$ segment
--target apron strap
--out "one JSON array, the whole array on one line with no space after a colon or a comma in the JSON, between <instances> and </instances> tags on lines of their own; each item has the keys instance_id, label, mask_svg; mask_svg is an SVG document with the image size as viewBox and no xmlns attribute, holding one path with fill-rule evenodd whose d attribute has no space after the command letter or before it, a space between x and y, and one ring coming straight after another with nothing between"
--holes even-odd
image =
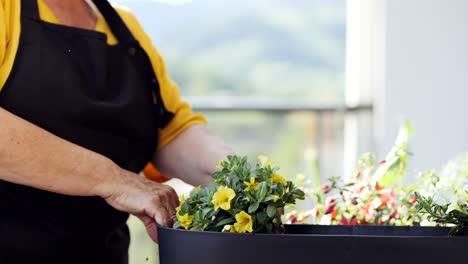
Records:
<instances>
[{"instance_id":1,"label":"apron strap","mask_svg":"<svg viewBox=\"0 0 468 264\"><path fill-rule=\"evenodd\" d=\"M37 0L22 0L21 3L21 14L24 18L25 17L35 20L40 20L39 10L38 7Z\"/></svg>"},{"instance_id":2,"label":"apron strap","mask_svg":"<svg viewBox=\"0 0 468 264\"><path fill-rule=\"evenodd\" d=\"M150 77L151 85L152 85L157 102L156 106L158 111L159 119L159 128L165 128L174 117L174 114L168 111L165 106L161 95L159 83L151 62L147 54L125 24L120 16L107 0L92 0L105 19L109 26L121 45L127 50L135 65L135 67L141 67L140 62L135 55L141 53L145 65L142 66L146 69L142 73L144 78Z\"/></svg>"}]
</instances>

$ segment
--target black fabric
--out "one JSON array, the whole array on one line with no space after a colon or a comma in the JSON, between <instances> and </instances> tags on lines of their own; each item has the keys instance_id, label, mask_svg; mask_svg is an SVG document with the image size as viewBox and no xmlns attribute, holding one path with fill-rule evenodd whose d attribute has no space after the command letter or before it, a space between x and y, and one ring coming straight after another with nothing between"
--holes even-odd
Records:
<instances>
[{"instance_id":1,"label":"black fabric","mask_svg":"<svg viewBox=\"0 0 468 264\"><path fill-rule=\"evenodd\" d=\"M160 127L166 127L173 118L174 117L173 113L169 112L165 107L163 100L161 96L160 87L154 72L151 66L151 62L148 56L135 38L125 25L123 21L116 11L112 7L107 0L93 0L96 6L107 20L110 27L113 32L118 39L122 46L126 48L128 53L133 59L137 53L141 56L145 65L145 70L141 72L143 76L149 76L154 89L154 94L158 103L157 108L160 119L159 121ZM137 65L143 61L134 58L132 61Z\"/></svg>"},{"instance_id":2,"label":"black fabric","mask_svg":"<svg viewBox=\"0 0 468 264\"><path fill-rule=\"evenodd\" d=\"M140 172L151 158L157 146L158 128L167 124L172 114L168 113L163 104L154 72L143 49L133 40L133 47L137 52L129 52L126 40L115 46L107 46L106 34L48 23L39 20L37 0L22 0L20 45L12 71L0 94L0 106L18 116L29 121L62 138L108 157L121 167L134 172ZM129 235L126 223L128 214L115 210L99 197L77 197L61 195L7 182L0 180L0 263L127 263L127 253L129 242ZM114 24L103 14L113 31L129 32L123 23ZM153 93L159 99L155 105L153 101ZM106 0L107 8L111 8Z\"/></svg>"}]
</instances>

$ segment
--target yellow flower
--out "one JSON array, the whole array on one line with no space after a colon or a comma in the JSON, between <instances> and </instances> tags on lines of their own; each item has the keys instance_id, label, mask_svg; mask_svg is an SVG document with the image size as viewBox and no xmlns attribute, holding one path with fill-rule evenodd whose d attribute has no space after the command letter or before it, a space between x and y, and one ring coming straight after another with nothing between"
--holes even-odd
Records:
<instances>
[{"instance_id":1,"label":"yellow flower","mask_svg":"<svg viewBox=\"0 0 468 264\"><path fill-rule=\"evenodd\" d=\"M253 224L252 217L244 211L242 211L235 216L237 222L234 225L235 230L240 233L250 232L251 234L253 231Z\"/></svg>"},{"instance_id":2,"label":"yellow flower","mask_svg":"<svg viewBox=\"0 0 468 264\"><path fill-rule=\"evenodd\" d=\"M231 209L231 201L235 198L236 194L235 194L234 190L224 186L220 186L217 191L213 196L212 202L216 211L219 207L220 208L226 211Z\"/></svg>"},{"instance_id":3,"label":"yellow flower","mask_svg":"<svg viewBox=\"0 0 468 264\"><path fill-rule=\"evenodd\" d=\"M222 164L223 160L221 160L216 163L216 167L218 170L222 170L223 168Z\"/></svg>"},{"instance_id":4,"label":"yellow flower","mask_svg":"<svg viewBox=\"0 0 468 264\"><path fill-rule=\"evenodd\" d=\"M260 183L256 183L254 177L251 177L250 180L250 182L244 182L244 184L248 187L243 191L247 191L246 192L250 190L251 189L257 190L259 187Z\"/></svg>"},{"instance_id":5,"label":"yellow flower","mask_svg":"<svg viewBox=\"0 0 468 264\"><path fill-rule=\"evenodd\" d=\"M179 198L179 200L180 204L184 203L186 199L184 195L181 195Z\"/></svg>"},{"instance_id":6,"label":"yellow flower","mask_svg":"<svg viewBox=\"0 0 468 264\"><path fill-rule=\"evenodd\" d=\"M261 166L265 167L269 166L269 167L273 168L274 166L273 162L266 156L265 155L261 155L259 156L258 157L259 161L260 161Z\"/></svg>"},{"instance_id":7,"label":"yellow flower","mask_svg":"<svg viewBox=\"0 0 468 264\"><path fill-rule=\"evenodd\" d=\"M180 216L178 214L178 219L182 227L183 227L187 230L188 230L192 223L193 219L193 217L188 214L184 214L186 215Z\"/></svg>"},{"instance_id":8,"label":"yellow flower","mask_svg":"<svg viewBox=\"0 0 468 264\"><path fill-rule=\"evenodd\" d=\"M284 177L278 173L273 173L273 175L271 181L272 184L282 183L283 186L287 186L287 183Z\"/></svg>"},{"instance_id":9,"label":"yellow flower","mask_svg":"<svg viewBox=\"0 0 468 264\"><path fill-rule=\"evenodd\" d=\"M273 202L275 202L275 203L281 198L277 195L273 195L272 198Z\"/></svg>"}]
</instances>

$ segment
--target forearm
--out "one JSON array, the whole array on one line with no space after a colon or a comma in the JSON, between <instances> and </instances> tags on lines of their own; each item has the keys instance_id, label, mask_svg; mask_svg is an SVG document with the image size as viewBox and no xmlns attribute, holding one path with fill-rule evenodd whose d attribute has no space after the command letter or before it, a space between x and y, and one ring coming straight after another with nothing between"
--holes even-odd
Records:
<instances>
[{"instance_id":1,"label":"forearm","mask_svg":"<svg viewBox=\"0 0 468 264\"><path fill-rule=\"evenodd\" d=\"M204 125L194 125L185 131L170 143L158 151L154 157L153 162L158 169L164 174L172 178L178 178L186 182L195 186L201 185L206 187L212 180L211 175L216 169L216 162L226 159L227 156L234 154L233 150L227 146Z\"/></svg>"},{"instance_id":2,"label":"forearm","mask_svg":"<svg viewBox=\"0 0 468 264\"><path fill-rule=\"evenodd\" d=\"M103 156L62 139L0 108L0 179L6 181L66 195L85 196L105 195L105 188L104 183L112 181L111 177L119 172L119 168L110 160Z\"/></svg>"}]
</instances>

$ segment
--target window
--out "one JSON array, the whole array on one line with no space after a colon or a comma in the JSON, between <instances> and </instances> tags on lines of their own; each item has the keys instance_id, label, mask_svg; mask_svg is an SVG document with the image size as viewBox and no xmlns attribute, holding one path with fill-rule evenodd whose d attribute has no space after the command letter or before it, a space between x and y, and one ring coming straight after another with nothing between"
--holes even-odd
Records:
<instances>
[{"instance_id":1,"label":"window","mask_svg":"<svg viewBox=\"0 0 468 264\"><path fill-rule=\"evenodd\" d=\"M120 0L116 3L127 6L133 11L165 59L170 77L179 84L182 94L196 110L202 110L207 116L213 129L240 153L255 157L261 152L271 155L283 169L283 173L292 177L296 174L305 170L304 153L327 151L329 154L319 153L339 160L342 155L343 117L340 112L323 115L324 110L336 108L344 104L346 21L346 0L213 0L169 1ZM322 166L323 174L332 175L341 174L341 163ZM168 4L163 2L181 2L186 4Z\"/></svg>"}]
</instances>

